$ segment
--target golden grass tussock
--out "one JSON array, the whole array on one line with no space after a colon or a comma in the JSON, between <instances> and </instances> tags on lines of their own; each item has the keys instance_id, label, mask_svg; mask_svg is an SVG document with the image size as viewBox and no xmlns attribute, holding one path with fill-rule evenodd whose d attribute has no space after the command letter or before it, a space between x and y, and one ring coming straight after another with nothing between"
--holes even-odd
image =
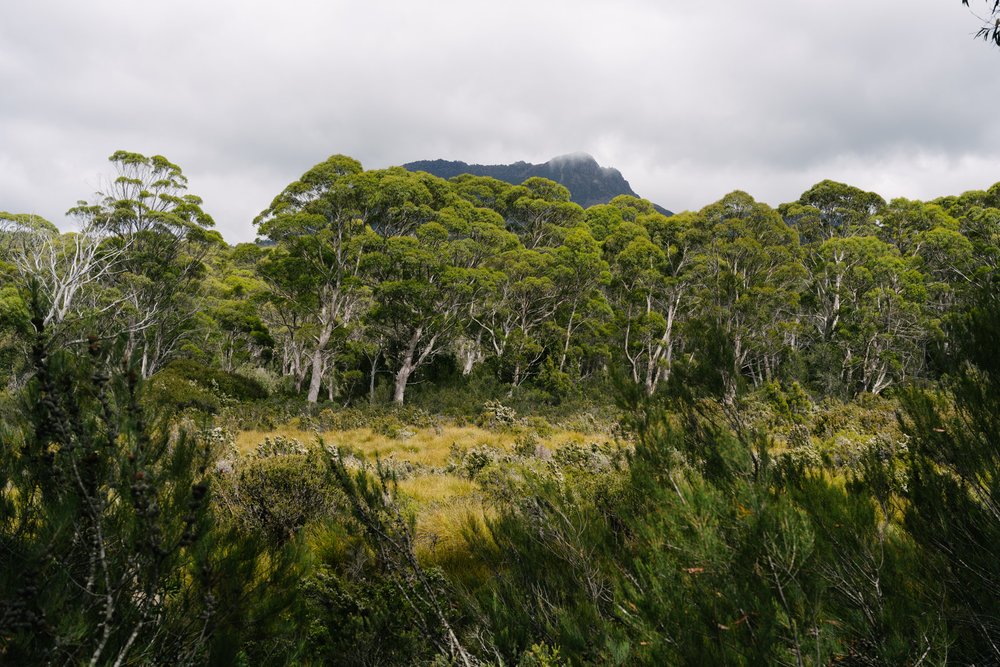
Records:
<instances>
[{"instance_id":1,"label":"golden grass tussock","mask_svg":"<svg viewBox=\"0 0 1000 667\"><path fill-rule=\"evenodd\" d=\"M416 553L421 562L438 565L460 576L472 576L474 570L483 566L471 558L463 535L470 522L485 528L484 517L490 510L484 505L474 482L454 475L436 473L416 476L399 482L400 491L414 502L416 513L415 538Z\"/></svg>"},{"instance_id":2,"label":"golden grass tussock","mask_svg":"<svg viewBox=\"0 0 1000 667\"><path fill-rule=\"evenodd\" d=\"M492 448L513 452L519 439L525 437L525 433L516 431L495 431L473 426L439 426L435 428L411 428L394 438L369 428L322 432L305 430L290 425L268 431L254 430L239 432L236 437L236 447L242 454L250 454L266 439L284 438L297 440L304 445L313 445L321 439L326 446L343 447L363 454L371 460L377 457L414 464L414 473L399 481L399 489L412 505L416 518L415 535L417 555L423 562L438 565L459 576L473 576L482 565L471 560L463 535L472 523L485 530L485 518L493 512L484 502L476 482L457 473L443 472L456 449L469 451L479 448ZM604 439L581 431L560 430L533 439L542 448L553 451L567 445L583 445Z\"/></svg>"},{"instance_id":3,"label":"golden grass tussock","mask_svg":"<svg viewBox=\"0 0 1000 667\"><path fill-rule=\"evenodd\" d=\"M321 437L325 445L332 446L341 446L359 451L370 457L394 458L399 461L407 461L416 465L440 467L448 462L453 446L463 449L488 446L508 451L512 450L520 434L512 431L493 431L474 426L446 426L435 428L414 428L406 432L408 437L393 437L378 433L369 428L324 432L310 431L292 427L283 427L267 431L252 430L240 432L236 437L236 447L242 453L250 453L266 438L284 437L298 440L304 444L313 444ZM556 449L567 444L585 444L595 441L595 434L587 434L580 431L557 431L538 440L539 444L549 449Z\"/></svg>"},{"instance_id":4,"label":"golden grass tussock","mask_svg":"<svg viewBox=\"0 0 1000 667\"><path fill-rule=\"evenodd\" d=\"M279 428L265 431L257 430L241 431L235 435L235 444L237 451L241 454L250 454L267 438L273 439L280 436L286 438L298 440L302 443L308 445L317 441L317 432L288 427Z\"/></svg>"}]
</instances>

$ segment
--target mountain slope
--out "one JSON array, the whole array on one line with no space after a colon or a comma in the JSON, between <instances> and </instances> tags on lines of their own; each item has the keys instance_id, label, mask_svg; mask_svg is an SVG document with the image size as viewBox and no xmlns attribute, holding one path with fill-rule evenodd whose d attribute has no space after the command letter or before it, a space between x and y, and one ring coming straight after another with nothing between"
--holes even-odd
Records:
<instances>
[{"instance_id":1,"label":"mountain slope","mask_svg":"<svg viewBox=\"0 0 1000 667\"><path fill-rule=\"evenodd\" d=\"M462 174L470 174L490 177L513 184L519 184L531 177L544 177L560 183L570 190L572 200L585 208L597 204L607 203L616 196L623 195L638 196L617 169L600 166L593 157L585 153L575 153L557 157L541 164L534 164L521 161L506 165L490 165L470 164L460 161L434 160L417 161L402 165L409 171L424 171L442 178L449 178ZM657 210L666 215L672 214L669 210L654 204Z\"/></svg>"}]
</instances>

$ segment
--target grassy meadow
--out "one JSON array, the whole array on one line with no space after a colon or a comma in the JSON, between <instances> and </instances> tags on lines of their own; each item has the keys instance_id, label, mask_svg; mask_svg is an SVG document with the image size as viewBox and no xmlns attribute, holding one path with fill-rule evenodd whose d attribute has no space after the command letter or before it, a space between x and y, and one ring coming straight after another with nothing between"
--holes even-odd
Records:
<instances>
[{"instance_id":1,"label":"grassy meadow","mask_svg":"<svg viewBox=\"0 0 1000 667\"><path fill-rule=\"evenodd\" d=\"M399 480L399 489L408 501L415 518L415 539L418 557L427 562L444 565L453 558L460 558L464 548L463 529L470 521L479 522L490 510L478 477L488 465L503 465L505 459L531 459L539 463L552 462L564 448L610 448L616 443L609 427L587 431L544 426L540 436L534 428L519 426L497 428L449 423L432 426L404 426L387 433L370 427L341 430L305 429L294 419L290 424L266 430L253 429L236 432L232 443L240 456L253 456L264 442L295 442L306 448L320 444L328 448L337 448L359 454L371 461L378 459L391 466ZM486 454L481 467L463 465L469 452Z\"/></svg>"}]
</instances>

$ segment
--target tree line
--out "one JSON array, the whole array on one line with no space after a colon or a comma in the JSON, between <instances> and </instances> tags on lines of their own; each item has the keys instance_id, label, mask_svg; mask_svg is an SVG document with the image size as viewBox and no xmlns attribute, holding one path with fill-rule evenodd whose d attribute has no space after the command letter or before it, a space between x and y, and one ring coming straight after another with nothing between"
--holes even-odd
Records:
<instances>
[{"instance_id":1,"label":"tree line","mask_svg":"<svg viewBox=\"0 0 1000 667\"><path fill-rule=\"evenodd\" d=\"M164 158L119 152L111 157L117 175L95 203L82 202L70 211L81 231L63 234L35 215L1 215L7 358L24 358L17 333L31 329L26 302L37 299L54 346L78 343L88 335L119 339L147 378L178 358L258 376L285 392L304 395L307 401L373 399L384 381L393 402L402 403L413 380L432 367L463 374L484 373L513 388L529 383L555 395L591 378L623 375L652 394L678 369L706 358L705 341L718 339L731 353L725 381L728 392L740 382L796 381L818 394L849 398L863 392L878 394L907 381L936 377L931 348L942 339L943 325L964 307L967 295L997 263L1000 186L926 202L897 199L887 202L877 194L828 180L816 184L794 202L772 208L737 190L698 211L664 217L646 201L625 195L585 210L570 201L566 187L536 177L516 186L486 177L460 176L448 181L398 168L365 171L356 160L334 155L289 184L254 221L258 243L227 246L178 167ZM18 363L6 381L19 382Z\"/></svg>"},{"instance_id":2,"label":"tree line","mask_svg":"<svg viewBox=\"0 0 1000 667\"><path fill-rule=\"evenodd\" d=\"M0 215L0 351L5 386L0 398L0 661L16 664L830 664L989 664L998 660L1000 453L997 271L1000 254L1000 185L926 203L895 200L826 180L776 210L737 191L698 211L665 217L631 196L583 210L554 182L532 178L517 187L477 176L445 180L397 169L366 171L351 158L333 156L287 186L255 221L261 242L227 246L177 166L163 158L120 152L111 157L118 174L98 200L71 209L80 230L69 234L28 213ZM417 557L412 506L397 483L409 471L392 460L369 461L355 449L275 440L237 456L212 413L216 395L237 397L252 428L269 392L288 395L312 418L334 419L348 410L318 410L311 402L410 401L420 380L466 389L486 377L496 392L548 401L615 388L621 445L538 452L534 428L494 402L488 429L526 428L513 451L455 452L454 466L476 486L486 511L464 525L460 550L438 560ZM846 398L847 425L867 437L847 466L823 459L807 444L831 417L809 397ZM889 418L873 416L875 395L892 395ZM768 396L770 417L760 418L760 395Z\"/></svg>"}]
</instances>

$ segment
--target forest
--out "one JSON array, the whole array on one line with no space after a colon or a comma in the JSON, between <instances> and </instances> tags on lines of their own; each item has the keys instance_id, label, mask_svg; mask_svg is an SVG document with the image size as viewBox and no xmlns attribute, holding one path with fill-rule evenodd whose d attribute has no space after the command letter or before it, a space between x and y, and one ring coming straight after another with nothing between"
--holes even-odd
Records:
<instances>
[{"instance_id":1,"label":"forest","mask_svg":"<svg viewBox=\"0 0 1000 667\"><path fill-rule=\"evenodd\" d=\"M1000 185L928 201L893 199L827 179L776 209L738 190L701 209L665 216L644 199L624 195L584 209L556 182L535 176L518 185L466 174L446 180L397 167L370 171L350 157L335 155L291 181L253 221L257 242L227 245L180 168L165 158L121 151L112 154L106 187L71 208L72 233L30 213L0 213L0 662L8 664L427 665L1000 664Z\"/></svg>"}]
</instances>

